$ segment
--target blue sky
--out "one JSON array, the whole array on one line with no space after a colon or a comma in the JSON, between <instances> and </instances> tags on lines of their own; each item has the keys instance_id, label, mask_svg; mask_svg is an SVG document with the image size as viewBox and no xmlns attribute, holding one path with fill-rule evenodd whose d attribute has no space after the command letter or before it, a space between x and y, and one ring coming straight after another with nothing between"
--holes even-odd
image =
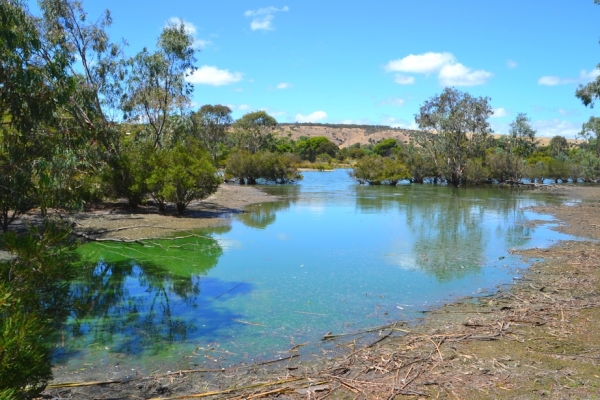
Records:
<instances>
[{"instance_id":1,"label":"blue sky","mask_svg":"<svg viewBox=\"0 0 600 400\"><path fill-rule=\"evenodd\" d=\"M83 2L90 18L95 19L105 9L110 9L114 22L109 31L113 40L125 39L130 43L125 52L132 55L146 46L152 49L160 32L170 18L178 18L185 21L201 49L197 56L198 71L190 79L195 84L194 101L197 107L206 104L225 104L233 108L236 119L248 111L265 110L282 122L358 123L414 127L414 116L424 101L441 92L445 86L452 86L476 96L489 96L496 113L490 120L496 133L504 133L518 112L527 112L540 136L562 135L573 138L595 110L584 107L574 95L577 84L588 82L598 74L596 67L600 60L600 8L590 0L505 1L493 2L489 0L321 1L307 0L279 1L123 0L88 1Z\"/></svg>"}]
</instances>

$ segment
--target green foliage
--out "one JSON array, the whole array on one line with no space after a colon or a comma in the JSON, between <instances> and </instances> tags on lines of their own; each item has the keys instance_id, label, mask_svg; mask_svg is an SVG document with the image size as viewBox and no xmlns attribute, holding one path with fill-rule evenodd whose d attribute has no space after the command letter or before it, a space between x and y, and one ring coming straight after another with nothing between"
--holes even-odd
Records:
<instances>
[{"instance_id":1,"label":"green foliage","mask_svg":"<svg viewBox=\"0 0 600 400\"><path fill-rule=\"evenodd\" d=\"M500 150L500 151L489 154L485 157L485 162L488 168L490 178L500 183L510 180L517 181L521 179L524 165L524 159L517 155L509 151L504 151Z\"/></svg>"},{"instance_id":2,"label":"green foliage","mask_svg":"<svg viewBox=\"0 0 600 400\"><path fill-rule=\"evenodd\" d=\"M483 165L482 159L478 158L476 159L470 159L467 164L466 171L465 169L466 180L469 184L473 184L477 185L485 182L489 179L490 171L487 167Z\"/></svg>"},{"instance_id":3,"label":"green foliage","mask_svg":"<svg viewBox=\"0 0 600 400\"><path fill-rule=\"evenodd\" d=\"M325 137L323 136L315 136L303 140L299 140L296 144L296 148L302 159L307 160L313 162L316 160L317 155L324 154L334 157L339 150L338 146Z\"/></svg>"},{"instance_id":4,"label":"green foliage","mask_svg":"<svg viewBox=\"0 0 600 400\"><path fill-rule=\"evenodd\" d=\"M175 110L181 110L189 104L193 85L184 79L194 71L195 51L193 46L194 40L187 32L183 23L177 25L170 23L163 30L157 42L157 51L151 53L145 48L127 63L130 69L126 84L126 89L121 106L125 113L124 120L131 122L146 121L145 137L153 143L154 148L167 147L173 144L177 135L177 125L182 122L178 115L173 114Z\"/></svg>"},{"instance_id":5,"label":"green foliage","mask_svg":"<svg viewBox=\"0 0 600 400\"><path fill-rule=\"evenodd\" d=\"M363 158L356 162L350 175L361 184L367 183L371 185L389 184L395 186L400 180L409 179L410 175L407 167L402 161L378 156L369 156Z\"/></svg>"},{"instance_id":6,"label":"green foliage","mask_svg":"<svg viewBox=\"0 0 600 400\"><path fill-rule=\"evenodd\" d=\"M175 203L178 214L182 214L191 201L204 199L216 191L222 180L212 162L210 155L192 138L169 149L159 149L152 155L150 163L151 172L146 181L152 196L163 208L166 201Z\"/></svg>"},{"instance_id":7,"label":"green foliage","mask_svg":"<svg viewBox=\"0 0 600 400\"><path fill-rule=\"evenodd\" d=\"M457 186L464 180L463 173L470 158L482 157L491 129L487 120L492 113L488 98L476 98L465 92L461 92L452 88L446 88L441 94L432 98L424 103L415 119L419 127L425 131L410 135L423 148L436 163L441 172L450 184Z\"/></svg>"},{"instance_id":8,"label":"green foliage","mask_svg":"<svg viewBox=\"0 0 600 400\"><path fill-rule=\"evenodd\" d=\"M231 109L223 105L203 105L197 112L192 114L193 128L193 136L202 142L205 148L211 155L215 164L216 164L219 158L219 154L222 153L222 146L226 141L226 137L227 130L231 125L233 121L231 115Z\"/></svg>"},{"instance_id":9,"label":"green foliage","mask_svg":"<svg viewBox=\"0 0 600 400\"><path fill-rule=\"evenodd\" d=\"M239 180L239 184L256 184L256 180L260 178L262 173L259 156L255 156L246 150L238 150L231 154L226 165L226 176L234 177Z\"/></svg>"},{"instance_id":10,"label":"green foliage","mask_svg":"<svg viewBox=\"0 0 600 400\"><path fill-rule=\"evenodd\" d=\"M242 150L232 154L228 160L226 168L226 175L238 179L240 184L256 184L258 179L263 179L268 182L283 184L290 183L302 179L302 175L298 173L295 163L292 156L263 152L252 154L248 151Z\"/></svg>"},{"instance_id":11,"label":"green foliage","mask_svg":"<svg viewBox=\"0 0 600 400\"><path fill-rule=\"evenodd\" d=\"M260 154L261 162L261 177L265 179L267 182L271 182L279 184L291 183L303 179L302 175L298 172L290 155L280 155L267 152Z\"/></svg>"},{"instance_id":12,"label":"green foliage","mask_svg":"<svg viewBox=\"0 0 600 400\"><path fill-rule=\"evenodd\" d=\"M150 160L155 150L151 142L140 142L132 139L124 142L121 146L120 154L112 159L110 168L105 171L104 181L107 183L113 197L123 197L127 199L130 206L134 208L141 204L144 199L149 192L147 184L147 180L150 173Z\"/></svg>"},{"instance_id":13,"label":"green foliage","mask_svg":"<svg viewBox=\"0 0 600 400\"><path fill-rule=\"evenodd\" d=\"M406 163L410 173L412 182L417 183L423 183L426 178L437 178L439 175L436 163L431 157L431 153L427 153L421 148L415 146L412 142L403 149L400 155L401 159Z\"/></svg>"},{"instance_id":14,"label":"green foliage","mask_svg":"<svg viewBox=\"0 0 600 400\"><path fill-rule=\"evenodd\" d=\"M511 122L509 131L507 151L519 157L527 157L536 149L536 142L535 138L536 132L530 125L530 118L524 113L519 113L513 122Z\"/></svg>"},{"instance_id":15,"label":"green foliage","mask_svg":"<svg viewBox=\"0 0 600 400\"><path fill-rule=\"evenodd\" d=\"M594 152L597 157L600 157L600 118L594 117L590 117L589 121L582 125L582 129L579 135L581 138L587 142L583 147L588 149Z\"/></svg>"},{"instance_id":16,"label":"green foliage","mask_svg":"<svg viewBox=\"0 0 600 400\"><path fill-rule=\"evenodd\" d=\"M569 146L567 140L562 136L557 135L552 138L550 142L549 149L550 155L555 158L562 154L568 154Z\"/></svg>"},{"instance_id":17,"label":"green foliage","mask_svg":"<svg viewBox=\"0 0 600 400\"><path fill-rule=\"evenodd\" d=\"M360 144L359 147L351 146L348 151L348 157L352 158L353 159L360 159L365 156L365 154L364 150L360 148Z\"/></svg>"},{"instance_id":18,"label":"green foliage","mask_svg":"<svg viewBox=\"0 0 600 400\"><path fill-rule=\"evenodd\" d=\"M272 117L263 111L258 111L245 114L242 118L238 119L233 125L232 139L235 147L239 150L246 150L253 154L261 150L270 148L274 139L274 133L277 126L277 121Z\"/></svg>"},{"instance_id":19,"label":"green foliage","mask_svg":"<svg viewBox=\"0 0 600 400\"><path fill-rule=\"evenodd\" d=\"M379 142L374 146L372 150L374 154L381 156L390 156L393 152L393 150L397 147L397 143L396 139L392 138L387 138L389 139L384 139Z\"/></svg>"},{"instance_id":20,"label":"green foliage","mask_svg":"<svg viewBox=\"0 0 600 400\"><path fill-rule=\"evenodd\" d=\"M564 161L556 159L553 159L547 163L547 177L554 180L557 184L559 180L565 182L569 179L569 171L568 164Z\"/></svg>"},{"instance_id":21,"label":"green foliage","mask_svg":"<svg viewBox=\"0 0 600 400\"><path fill-rule=\"evenodd\" d=\"M73 270L71 266L75 259L73 243L69 242L70 230L60 223L46 219L40 228L33 228L25 235L7 233L2 236L1 247L13 254L11 259L0 262L0 377L0 394L8 396L11 391L15 394L15 398L30 398L39 394L51 376L50 356L52 351L43 339L48 337L52 331L62 323L70 311L69 281L73 276Z\"/></svg>"},{"instance_id":22,"label":"green foliage","mask_svg":"<svg viewBox=\"0 0 600 400\"><path fill-rule=\"evenodd\" d=\"M587 182L597 181L600 177L600 159L593 152L589 151L583 151L580 157L580 163L582 170L582 179Z\"/></svg>"}]
</instances>

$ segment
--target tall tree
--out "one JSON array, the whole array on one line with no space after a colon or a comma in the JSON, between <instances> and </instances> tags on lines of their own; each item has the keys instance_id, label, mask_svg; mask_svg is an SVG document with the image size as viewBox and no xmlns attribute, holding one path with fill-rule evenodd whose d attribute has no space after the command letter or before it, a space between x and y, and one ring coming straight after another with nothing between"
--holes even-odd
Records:
<instances>
[{"instance_id":1,"label":"tall tree","mask_svg":"<svg viewBox=\"0 0 600 400\"><path fill-rule=\"evenodd\" d=\"M190 105L190 96L193 90L193 85L184 79L195 70L195 50L193 46L193 38L187 33L183 23L177 24L170 23L163 30L157 42L158 51L150 52L145 48L129 61L130 73L127 80L127 86L122 105L125 112L125 120L129 122L147 124L146 136L156 148L173 145L173 138L177 131L177 127L184 115L184 110Z\"/></svg>"},{"instance_id":2,"label":"tall tree","mask_svg":"<svg viewBox=\"0 0 600 400\"><path fill-rule=\"evenodd\" d=\"M249 112L235 122L233 126L234 130L233 134L236 147L241 150L244 149L253 154L266 147L269 142L272 141L274 132L277 127L277 121L271 116L264 111Z\"/></svg>"},{"instance_id":3,"label":"tall tree","mask_svg":"<svg viewBox=\"0 0 600 400\"><path fill-rule=\"evenodd\" d=\"M590 117L589 121L582 125L582 129L579 135L582 138L587 141L587 146L588 150L592 151L596 157L600 157L600 118L594 117Z\"/></svg>"},{"instance_id":4,"label":"tall tree","mask_svg":"<svg viewBox=\"0 0 600 400\"><path fill-rule=\"evenodd\" d=\"M415 115L415 120L422 132L417 132L412 134L413 139L427 151L449 183L457 187L464 179L463 173L470 158L483 155L484 146L492 131L487 120L493 112L486 96L477 98L453 88L446 88L441 94L430 99L421 106L419 114Z\"/></svg>"},{"instance_id":5,"label":"tall tree","mask_svg":"<svg viewBox=\"0 0 600 400\"><path fill-rule=\"evenodd\" d=\"M206 149L212 157L214 163L217 163L220 146L225 143L227 130L231 125L233 121L231 114L232 110L228 107L223 105L203 105L197 112L192 114L193 126L193 135L203 143Z\"/></svg>"}]
</instances>

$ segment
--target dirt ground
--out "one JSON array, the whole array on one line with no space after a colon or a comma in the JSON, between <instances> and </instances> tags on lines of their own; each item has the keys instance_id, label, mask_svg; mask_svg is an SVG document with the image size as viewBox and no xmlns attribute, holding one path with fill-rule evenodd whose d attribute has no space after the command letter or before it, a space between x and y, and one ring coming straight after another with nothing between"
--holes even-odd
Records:
<instances>
[{"instance_id":1,"label":"dirt ground","mask_svg":"<svg viewBox=\"0 0 600 400\"><path fill-rule=\"evenodd\" d=\"M159 213L156 206L151 203L136 209L129 208L124 201L119 203L93 205L84 212L69 215L75 222L75 229L79 234L83 234L92 239L100 238L105 239L137 240L145 238L171 235L178 232L228 224L232 214L243 212L243 208L249 205L278 200L278 198L267 194L251 186L225 184L220 186L217 192L204 200L190 203L183 216L178 216L174 207L168 207L166 213Z\"/></svg>"},{"instance_id":2,"label":"dirt ground","mask_svg":"<svg viewBox=\"0 0 600 400\"><path fill-rule=\"evenodd\" d=\"M557 206L538 208L565 223L556 228L570 234L587 237L590 241L566 241L547 249L531 249L520 253L535 261L520 280L491 296L463 300L426 313L420 323L409 326L400 323L379 328L360 343L341 338L336 357L325 356L313 361L299 360L293 347L290 356L276 362L241 366L220 370L195 370L145 377L125 378L121 381L50 385L45 393L46 398L117 399L166 398L256 399L261 398L288 399L378 399L429 398L452 399L591 399L600 397L600 246L596 240L600 238L600 187L567 186L551 189L557 194L576 201ZM208 201L219 210L236 207L220 202L218 198ZM109 225L98 222L92 229L107 229ZM227 188L219 195L227 197L235 188ZM104 215L99 221L111 219Z\"/></svg>"}]
</instances>

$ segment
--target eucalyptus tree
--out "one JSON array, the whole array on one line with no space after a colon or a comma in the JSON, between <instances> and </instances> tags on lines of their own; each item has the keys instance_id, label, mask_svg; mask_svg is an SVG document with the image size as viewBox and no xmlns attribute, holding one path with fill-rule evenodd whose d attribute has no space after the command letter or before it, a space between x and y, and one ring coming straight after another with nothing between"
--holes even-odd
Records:
<instances>
[{"instance_id":1,"label":"eucalyptus tree","mask_svg":"<svg viewBox=\"0 0 600 400\"><path fill-rule=\"evenodd\" d=\"M232 110L228 107L223 105L204 105L196 112L192 114L193 128L193 135L201 141L206 149L210 154L215 164L217 163L220 149L226 141L227 136L227 132L233 121L231 114Z\"/></svg>"},{"instance_id":2,"label":"eucalyptus tree","mask_svg":"<svg viewBox=\"0 0 600 400\"><path fill-rule=\"evenodd\" d=\"M549 145L550 155L555 158L562 154L566 155L569 149L569 144L565 137L559 135L555 135L551 140Z\"/></svg>"},{"instance_id":3,"label":"eucalyptus tree","mask_svg":"<svg viewBox=\"0 0 600 400\"><path fill-rule=\"evenodd\" d=\"M233 132L232 134L235 147L239 150L244 149L253 154L263 149L267 148L272 141L277 125L277 120L264 111L258 111L245 114L233 124Z\"/></svg>"},{"instance_id":4,"label":"eucalyptus tree","mask_svg":"<svg viewBox=\"0 0 600 400\"><path fill-rule=\"evenodd\" d=\"M63 43L68 51L70 74L77 79L77 89L70 101L69 114L80 130L84 129L90 132L94 140L103 145L103 151L112 154L118 151L121 134L117 126L122 116L120 104L124 91L123 82L127 74L126 59L123 50L125 42L119 43L112 42L107 32L112 23L110 11L106 10L95 22L91 22L80 1L68 0L40 0L40 6L43 12L43 23L46 40L50 42Z\"/></svg>"},{"instance_id":5,"label":"eucalyptus tree","mask_svg":"<svg viewBox=\"0 0 600 400\"><path fill-rule=\"evenodd\" d=\"M432 97L421 106L419 114L415 115L415 120L422 131L411 133L412 137L429 155L449 183L458 187L464 180L463 174L470 158L484 155L485 146L492 131L487 120L493 112L487 97L473 97L468 93L452 88L446 88L440 95Z\"/></svg>"},{"instance_id":6,"label":"eucalyptus tree","mask_svg":"<svg viewBox=\"0 0 600 400\"><path fill-rule=\"evenodd\" d=\"M174 145L178 124L185 123L186 116L185 111L190 105L190 97L193 91L193 85L185 80L196 69L194 65L195 59L194 39L187 33L184 24L178 24L169 23L163 30L157 41L157 50L151 53L146 47L128 62L129 71L121 105L123 109L125 122L142 123L147 127L144 133L145 139L151 142L154 148L166 147Z\"/></svg>"},{"instance_id":7,"label":"eucalyptus tree","mask_svg":"<svg viewBox=\"0 0 600 400\"><path fill-rule=\"evenodd\" d=\"M64 205L71 200L64 198L64 189L77 186L78 173L72 169L55 168L57 161L75 164L82 160L79 151L83 136L77 131L72 131L67 135L59 134L61 117L76 89L76 79L68 73L70 60L68 48L62 43L47 40L37 20L28 12L24 3L19 0L0 1L0 213L2 229L6 231L10 223L22 213L39 204L44 212L48 205Z\"/></svg>"},{"instance_id":8,"label":"eucalyptus tree","mask_svg":"<svg viewBox=\"0 0 600 400\"><path fill-rule=\"evenodd\" d=\"M592 152L596 157L600 157L600 118L596 117L590 117L589 121L582 125L581 132L577 135L587 142L584 147L588 150Z\"/></svg>"},{"instance_id":9,"label":"eucalyptus tree","mask_svg":"<svg viewBox=\"0 0 600 400\"><path fill-rule=\"evenodd\" d=\"M530 156L535 150L537 145L535 137L537 132L531 126L529 117L524 113L519 113L510 125L509 132L506 142L506 164L505 171L509 174L511 179L519 180L521 176L524 159Z\"/></svg>"}]
</instances>

